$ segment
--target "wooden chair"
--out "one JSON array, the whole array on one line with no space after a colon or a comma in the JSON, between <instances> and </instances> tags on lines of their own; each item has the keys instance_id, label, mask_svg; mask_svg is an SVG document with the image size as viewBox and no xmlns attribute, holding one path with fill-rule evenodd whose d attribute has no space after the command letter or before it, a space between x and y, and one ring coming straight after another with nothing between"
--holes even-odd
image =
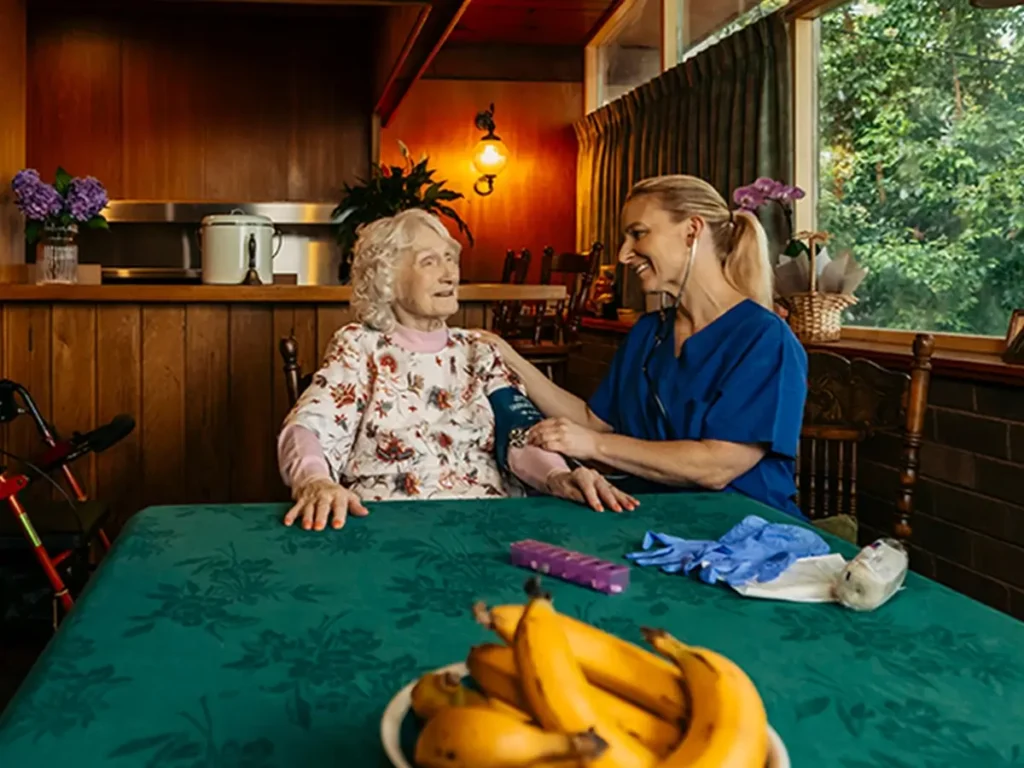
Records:
<instances>
[{"instance_id":1,"label":"wooden chair","mask_svg":"<svg viewBox=\"0 0 1024 768\"><path fill-rule=\"evenodd\" d=\"M550 285L556 274L567 288L568 297L556 303L552 311L546 302L541 301L519 322L525 332L508 339L518 352L539 368L545 371L548 377L562 385L570 353L582 347L577 336L585 302L598 269L603 248L601 243L595 242L587 254L569 253L556 254L551 247L545 249L541 267L541 284Z\"/></svg>"},{"instance_id":2,"label":"wooden chair","mask_svg":"<svg viewBox=\"0 0 1024 768\"><path fill-rule=\"evenodd\" d=\"M298 344L293 335L279 340L279 350L283 360L283 368L289 404L289 407L293 407L301 394L311 384L313 373L303 375L298 362Z\"/></svg>"},{"instance_id":3,"label":"wooden chair","mask_svg":"<svg viewBox=\"0 0 1024 768\"><path fill-rule=\"evenodd\" d=\"M808 392L797 462L797 483L800 507L812 520L847 515L856 521L857 495L858 446L869 437L883 431L901 431L903 442L895 518L890 532L903 541L910 538L913 500L929 387L934 338L920 333L913 342L913 360L909 374L888 370L866 359L848 359L832 352L817 350L808 352L809 371Z\"/></svg>"},{"instance_id":4,"label":"wooden chair","mask_svg":"<svg viewBox=\"0 0 1024 768\"><path fill-rule=\"evenodd\" d=\"M491 330L503 337L510 338L516 335L518 329L523 308L523 302L514 300L504 300L496 303L493 308ZM524 248L517 254L512 248L507 251L502 273L501 283L506 284L521 284L525 283L532 255L528 249Z\"/></svg>"}]
</instances>

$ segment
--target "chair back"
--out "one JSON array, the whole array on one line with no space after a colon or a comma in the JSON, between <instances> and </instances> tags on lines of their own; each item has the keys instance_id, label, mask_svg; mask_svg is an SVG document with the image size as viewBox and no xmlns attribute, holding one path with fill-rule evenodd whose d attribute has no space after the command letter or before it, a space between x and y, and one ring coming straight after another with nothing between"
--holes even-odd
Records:
<instances>
[{"instance_id":1,"label":"chair back","mask_svg":"<svg viewBox=\"0 0 1024 768\"><path fill-rule=\"evenodd\" d=\"M283 360L283 370L288 398L289 408L293 407L304 390L308 387L312 380L312 374L303 375L298 361L299 351L298 344L293 335L280 340L279 350Z\"/></svg>"},{"instance_id":2,"label":"chair back","mask_svg":"<svg viewBox=\"0 0 1024 768\"><path fill-rule=\"evenodd\" d=\"M556 254L552 248L546 248L541 265L541 284L550 285L555 277L559 276L559 282L567 286L567 299L557 302L553 315L543 312L537 312L534 317L533 337L534 343L539 343L543 334L546 320L550 319L554 327L554 342L559 343L570 343L576 340L585 302L598 271L603 245L599 242L595 242L588 253L564 253Z\"/></svg>"},{"instance_id":3,"label":"chair back","mask_svg":"<svg viewBox=\"0 0 1024 768\"><path fill-rule=\"evenodd\" d=\"M514 337L518 330L523 308L523 302L515 300L503 300L494 304L492 312L491 330L503 337ZM521 284L525 283L532 255L528 249L524 248L518 253L511 249L507 251L502 273L502 284Z\"/></svg>"},{"instance_id":4,"label":"chair back","mask_svg":"<svg viewBox=\"0 0 1024 768\"><path fill-rule=\"evenodd\" d=\"M813 350L808 353L808 390L797 460L797 485L801 510L813 519L845 514L857 517L857 495L858 445L876 433L890 431L902 432L903 449L900 464L900 483L896 500L896 514L891 533L902 539L910 538L914 487L916 483L919 450L922 440L934 341L930 335L919 334L913 344L914 359L909 374L890 370L866 359L849 359L828 351Z\"/></svg>"}]
</instances>

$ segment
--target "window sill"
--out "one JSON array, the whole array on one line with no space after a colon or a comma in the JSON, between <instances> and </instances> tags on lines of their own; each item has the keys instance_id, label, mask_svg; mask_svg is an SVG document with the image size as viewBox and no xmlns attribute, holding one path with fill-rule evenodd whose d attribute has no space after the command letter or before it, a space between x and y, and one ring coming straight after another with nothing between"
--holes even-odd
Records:
<instances>
[{"instance_id":1,"label":"window sill","mask_svg":"<svg viewBox=\"0 0 1024 768\"><path fill-rule=\"evenodd\" d=\"M932 358L933 375L973 381L981 381L1014 386L1024 386L1024 365L1009 365L1000 358L1006 343L1003 338L946 334L933 334L935 341L935 351ZM895 369L909 369L912 357L912 346L916 332L856 327L844 327L841 340L837 342L807 345L810 350L832 351L847 357L862 357ZM597 332L626 334L631 328L633 323L586 317L581 320L582 328Z\"/></svg>"},{"instance_id":2,"label":"window sill","mask_svg":"<svg viewBox=\"0 0 1024 768\"><path fill-rule=\"evenodd\" d=\"M1001 338L944 334L934 334L935 350L932 357L932 373L936 376L1017 386L1024 385L1024 365L1010 365L1002 361L1001 355L1006 343ZM912 345L916 332L853 327L843 328L842 339L837 342L806 345L809 350L831 351L849 357L862 357L895 369L909 369L912 359Z\"/></svg>"}]
</instances>

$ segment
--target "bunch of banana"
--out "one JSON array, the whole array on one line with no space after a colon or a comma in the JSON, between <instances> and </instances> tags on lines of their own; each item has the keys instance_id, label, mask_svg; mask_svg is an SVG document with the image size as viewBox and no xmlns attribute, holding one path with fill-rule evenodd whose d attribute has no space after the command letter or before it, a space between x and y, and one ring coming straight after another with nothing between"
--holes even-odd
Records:
<instances>
[{"instance_id":1,"label":"bunch of banana","mask_svg":"<svg viewBox=\"0 0 1024 768\"><path fill-rule=\"evenodd\" d=\"M700 768L763 768L767 757L767 718L755 686L737 665L708 649L686 646L663 630L642 630L656 654L555 611L550 596L540 592L538 579L530 579L527 605L473 606L478 621L495 632L503 642L473 646L466 663L477 690L465 687L455 674L425 675L413 689L413 710L427 722L417 741L415 761L422 768L661 768L696 765Z\"/></svg>"}]
</instances>

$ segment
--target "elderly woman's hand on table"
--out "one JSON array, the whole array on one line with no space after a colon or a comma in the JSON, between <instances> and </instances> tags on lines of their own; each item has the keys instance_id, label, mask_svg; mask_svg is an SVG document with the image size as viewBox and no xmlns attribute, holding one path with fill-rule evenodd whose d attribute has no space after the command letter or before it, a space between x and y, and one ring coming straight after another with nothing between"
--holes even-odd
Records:
<instances>
[{"instance_id":1,"label":"elderly woman's hand on table","mask_svg":"<svg viewBox=\"0 0 1024 768\"><path fill-rule=\"evenodd\" d=\"M341 529L344 525L348 514L363 517L369 514L357 495L348 489L326 478L319 478L308 481L295 490L294 495L295 502L284 518L284 525L290 526L301 517L301 527L306 530L325 530L329 518L334 529Z\"/></svg>"},{"instance_id":2,"label":"elderly woman's hand on table","mask_svg":"<svg viewBox=\"0 0 1024 768\"><path fill-rule=\"evenodd\" d=\"M554 471L547 477L547 489L550 495L588 505L596 511L603 512L606 506L615 512L633 511L640 503L637 499L623 492L611 484L605 477L595 470L587 467L579 467L570 471Z\"/></svg>"}]
</instances>

